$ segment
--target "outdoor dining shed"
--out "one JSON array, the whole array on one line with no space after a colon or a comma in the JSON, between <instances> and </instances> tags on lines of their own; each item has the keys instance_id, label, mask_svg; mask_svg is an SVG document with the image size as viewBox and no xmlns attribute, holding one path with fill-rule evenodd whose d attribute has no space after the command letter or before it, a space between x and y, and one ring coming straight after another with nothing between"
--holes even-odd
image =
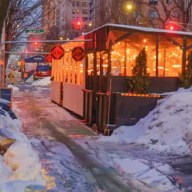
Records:
<instances>
[{"instance_id":1,"label":"outdoor dining shed","mask_svg":"<svg viewBox=\"0 0 192 192\"><path fill-rule=\"evenodd\" d=\"M177 90L180 85L179 77L185 69L188 55L192 48L192 36L191 32L174 31L125 25L113 24L106 24L80 37L61 45L64 51L64 55L61 59L52 59L52 68L53 80L51 83L51 100L61 105L65 108L84 118L89 125L95 125L99 132L104 132L107 128L122 125L130 125L135 123L142 117L155 107L157 100L161 98L158 93L162 93ZM149 94L141 95L130 93L130 89L128 83L128 78L133 75L133 69L135 65L136 58L143 49L145 49L147 60L147 71L150 79Z\"/></svg>"}]
</instances>

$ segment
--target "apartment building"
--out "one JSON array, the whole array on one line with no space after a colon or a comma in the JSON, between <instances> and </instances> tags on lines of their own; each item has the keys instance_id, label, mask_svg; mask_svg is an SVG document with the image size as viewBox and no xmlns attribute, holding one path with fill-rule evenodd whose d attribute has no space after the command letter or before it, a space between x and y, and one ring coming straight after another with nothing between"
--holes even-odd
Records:
<instances>
[{"instance_id":1,"label":"apartment building","mask_svg":"<svg viewBox=\"0 0 192 192\"><path fill-rule=\"evenodd\" d=\"M188 31L192 29L191 27L192 21L192 8L191 10L192 5L192 1L190 0L183 0L179 1L169 0L160 1L156 0L143 0L142 12L144 17L144 18L148 20L148 26L150 26L150 22L152 27L162 28L175 30Z\"/></svg>"},{"instance_id":2,"label":"apartment building","mask_svg":"<svg viewBox=\"0 0 192 192\"><path fill-rule=\"evenodd\" d=\"M191 8L192 4L192 0L183 0L179 1L179 4L175 4L175 1L171 0L137 0L133 1L115 0L92 0L94 7L94 9L91 16L93 20L93 23L95 26L99 26L105 23L119 23L123 24L136 25L148 27L163 28L169 28L171 24L175 23L175 27L174 25L175 30L187 30L191 29L192 17L192 10ZM185 25L186 22L189 25Z\"/></svg>"},{"instance_id":3,"label":"apartment building","mask_svg":"<svg viewBox=\"0 0 192 192\"><path fill-rule=\"evenodd\" d=\"M44 2L42 6L43 14L42 21L42 25L46 32L50 35L49 37L51 38L51 34L54 38L72 38L75 36L80 35L80 33L87 31L91 23L90 16L90 0L48 0L45 4Z\"/></svg>"},{"instance_id":4,"label":"apartment building","mask_svg":"<svg viewBox=\"0 0 192 192\"><path fill-rule=\"evenodd\" d=\"M169 29L171 24L172 26L175 21L174 30L191 30L192 14L191 10L192 2L189 0L183 0L184 5L175 5L173 0L164 0L160 1L156 0L137 0L133 1L117 0L47 0L46 3L43 3L43 12L42 25L44 29L49 36L48 38L56 39L63 38L73 38L80 35L84 32L87 32L102 25L106 23L115 23L122 24L137 25L147 27L164 28ZM182 23L188 23L187 25Z\"/></svg>"}]
</instances>

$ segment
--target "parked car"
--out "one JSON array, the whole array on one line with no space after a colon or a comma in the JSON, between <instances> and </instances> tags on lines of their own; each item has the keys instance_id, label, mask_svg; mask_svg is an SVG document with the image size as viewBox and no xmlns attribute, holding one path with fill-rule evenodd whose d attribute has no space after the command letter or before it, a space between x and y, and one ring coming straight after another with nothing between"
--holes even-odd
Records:
<instances>
[{"instance_id":1,"label":"parked car","mask_svg":"<svg viewBox=\"0 0 192 192\"><path fill-rule=\"evenodd\" d=\"M39 79L40 78L47 77L51 76L51 65L37 65L36 69L34 73L34 79Z\"/></svg>"}]
</instances>

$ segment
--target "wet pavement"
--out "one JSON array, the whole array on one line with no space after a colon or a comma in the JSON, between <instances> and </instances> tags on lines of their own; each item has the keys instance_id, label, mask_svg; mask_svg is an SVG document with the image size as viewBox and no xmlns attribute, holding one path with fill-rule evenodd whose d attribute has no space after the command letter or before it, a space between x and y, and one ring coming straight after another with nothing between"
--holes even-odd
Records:
<instances>
[{"instance_id":1,"label":"wet pavement","mask_svg":"<svg viewBox=\"0 0 192 192\"><path fill-rule=\"evenodd\" d=\"M17 116L22 120L23 126L23 131L31 140L33 147L38 152L42 166L42 173L47 182L47 188L51 192L61 192L65 191L70 192L109 192L113 191L118 192L129 192L150 191L152 190L140 183L136 188L131 183L127 177L126 182L122 181L122 178L116 170L111 167L105 166L90 156L88 151L84 150L81 146L75 143L75 139L97 135L92 130L73 117L61 107L50 101L50 99L47 95L49 91L45 88L36 93L37 89L31 86L22 86L19 92L14 92L14 105L17 106ZM69 153L65 158L66 150Z\"/></svg>"},{"instance_id":2,"label":"wet pavement","mask_svg":"<svg viewBox=\"0 0 192 192\"><path fill-rule=\"evenodd\" d=\"M136 188L131 183L127 177L125 178L126 182L122 181L122 176L113 168L102 164L103 160L94 159L91 153L97 153L97 145L93 150L88 152L75 142L85 137L90 136L94 137L97 134L87 127L80 121L74 118L66 111L61 107L50 101L49 94L49 88L45 87L41 89L36 93L38 89L32 86L26 85L22 85L19 92L14 93L14 102L18 109L17 114L23 123L23 131L31 140L34 148L39 154L42 165L42 172L47 182L47 187L50 192L61 192L65 191L70 192L121 192L152 191L151 189L142 185ZM131 157L146 159L153 166L153 162L166 163L170 165L174 168L174 172L170 175L167 175L170 179L181 191L192 192L192 159L190 156L182 157L175 155L164 154L150 151L143 146L135 145L115 145L103 144L102 148L105 153L113 154L114 150L116 156L133 156ZM71 154L68 156L64 156L67 150Z\"/></svg>"}]
</instances>

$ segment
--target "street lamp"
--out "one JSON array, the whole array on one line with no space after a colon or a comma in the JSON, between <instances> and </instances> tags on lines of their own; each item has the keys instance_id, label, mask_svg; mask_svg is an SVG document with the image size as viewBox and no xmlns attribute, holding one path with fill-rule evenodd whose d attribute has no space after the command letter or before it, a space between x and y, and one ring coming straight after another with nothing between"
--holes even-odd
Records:
<instances>
[{"instance_id":1,"label":"street lamp","mask_svg":"<svg viewBox=\"0 0 192 192\"><path fill-rule=\"evenodd\" d=\"M129 1L125 4L124 5L126 9L126 11L133 12L135 11L135 6L136 8L135 2L131 1Z\"/></svg>"},{"instance_id":2,"label":"street lamp","mask_svg":"<svg viewBox=\"0 0 192 192\"><path fill-rule=\"evenodd\" d=\"M133 9L133 5L131 4L127 4L127 10L130 11Z\"/></svg>"}]
</instances>

